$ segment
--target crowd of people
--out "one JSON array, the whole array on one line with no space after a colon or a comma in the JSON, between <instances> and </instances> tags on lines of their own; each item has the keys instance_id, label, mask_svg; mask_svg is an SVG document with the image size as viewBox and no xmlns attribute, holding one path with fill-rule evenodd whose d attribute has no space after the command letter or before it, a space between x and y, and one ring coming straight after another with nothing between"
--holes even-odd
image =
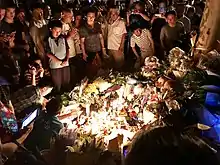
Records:
<instances>
[{"instance_id":1,"label":"crowd of people","mask_svg":"<svg viewBox=\"0 0 220 165\"><path fill-rule=\"evenodd\" d=\"M61 109L60 99L58 96L65 92L69 92L79 82L85 77L92 80L100 70L112 69L119 71L127 71L131 72L143 66L146 57L155 56L161 61L166 61L170 50L178 46L186 52L190 51L196 33L198 32L204 6L202 2L194 6L184 5L184 12L174 10L174 8L162 1L154 6L154 12L148 11L147 4L135 1L123 15L117 6L108 6L98 3L76 9L70 5L51 7L49 5L37 3L33 5L31 9L24 6L17 7L13 4L0 7L0 117L1 121L0 128L0 152L2 156L0 164L4 162L12 165L15 158L15 164L25 159L30 164L46 164L40 152L52 148L50 154L46 156L47 163L56 165L63 164L64 151L70 142L56 137L63 126L60 120L70 115L57 117ZM174 132L171 128L166 127L150 131L146 131L137 138L125 160L125 164L129 165L138 164L163 164L218 164L215 155L217 151L195 137L191 137ZM19 125L27 115L35 109L40 109L40 117L25 129L21 130ZM100 164L106 164L105 160L111 157L107 152L96 160ZM35 154L35 158L22 154L27 149ZM55 145L51 147L51 141L55 137ZM121 164L112 160L107 164ZM12 159L16 152L17 157Z\"/></svg>"}]
</instances>

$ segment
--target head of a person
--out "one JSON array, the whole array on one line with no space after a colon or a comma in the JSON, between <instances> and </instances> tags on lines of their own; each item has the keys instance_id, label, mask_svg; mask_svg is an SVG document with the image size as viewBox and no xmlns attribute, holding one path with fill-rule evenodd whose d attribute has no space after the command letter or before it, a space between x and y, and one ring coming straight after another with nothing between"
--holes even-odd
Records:
<instances>
[{"instance_id":1,"label":"head of a person","mask_svg":"<svg viewBox=\"0 0 220 165\"><path fill-rule=\"evenodd\" d=\"M48 102L46 106L46 110L48 114L53 116L54 115L58 115L60 112L62 108L61 99L57 97L58 98L53 98Z\"/></svg>"},{"instance_id":2,"label":"head of a person","mask_svg":"<svg viewBox=\"0 0 220 165\"><path fill-rule=\"evenodd\" d=\"M173 11L169 11L165 14L166 20L170 27L171 26L172 27L176 25L177 15L176 11L172 10Z\"/></svg>"},{"instance_id":3,"label":"head of a person","mask_svg":"<svg viewBox=\"0 0 220 165\"><path fill-rule=\"evenodd\" d=\"M44 18L46 19L50 19L51 15L51 9L49 5L46 5L44 8Z\"/></svg>"},{"instance_id":4,"label":"head of a person","mask_svg":"<svg viewBox=\"0 0 220 165\"><path fill-rule=\"evenodd\" d=\"M159 2L159 14L165 15L166 11L166 3L164 1L160 1L162 2Z\"/></svg>"},{"instance_id":5,"label":"head of a person","mask_svg":"<svg viewBox=\"0 0 220 165\"><path fill-rule=\"evenodd\" d=\"M4 19L6 11L4 7L1 7L0 10L0 21L2 21Z\"/></svg>"},{"instance_id":6,"label":"head of a person","mask_svg":"<svg viewBox=\"0 0 220 165\"><path fill-rule=\"evenodd\" d=\"M167 165L208 165L210 164L215 165L219 164L218 159L216 155L216 150L212 148L201 139L193 135L189 135L185 133L181 133L175 130L171 127L159 127L147 131L147 130L140 132L133 141L131 145L128 153L125 160L125 165Z\"/></svg>"},{"instance_id":7,"label":"head of a person","mask_svg":"<svg viewBox=\"0 0 220 165\"><path fill-rule=\"evenodd\" d=\"M37 71L41 69L43 67L42 64L41 60L39 59L35 59L32 64L32 66L36 68L37 70Z\"/></svg>"},{"instance_id":8,"label":"head of a person","mask_svg":"<svg viewBox=\"0 0 220 165\"><path fill-rule=\"evenodd\" d=\"M138 28L134 30L133 33L134 34L138 37L141 36L142 32L142 29L140 28Z\"/></svg>"},{"instance_id":9,"label":"head of a person","mask_svg":"<svg viewBox=\"0 0 220 165\"><path fill-rule=\"evenodd\" d=\"M62 10L62 14L61 18L62 16L62 21L65 23L71 23L73 20L74 19L72 10L68 8L66 8Z\"/></svg>"},{"instance_id":10,"label":"head of a person","mask_svg":"<svg viewBox=\"0 0 220 165\"><path fill-rule=\"evenodd\" d=\"M138 37L141 36L142 32L142 30L139 24L135 23L133 24L132 25L131 23L130 28L134 35Z\"/></svg>"},{"instance_id":11,"label":"head of a person","mask_svg":"<svg viewBox=\"0 0 220 165\"><path fill-rule=\"evenodd\" d=\"M75 24L75 25L77 28L80 27L82 20L82 15L79 11L78 13L76 13L74 18Z\"/></svg>"},{"instance_id":12,"label":"head of a person","mask_svg":"<svg viewBox=\"0 0 220 165\"><path fill-rule=\"evenodd\" d=\"M38 85L38 86L40 90L40 95L44 97L45 96L47 95L52 91L53 87L50 79L46 78L42 78L44 79L41 79Z\"/></svg>"},{"instance_id":13,"label":"head of a person","mask_svg":"<svg viewBox=\"0 0 220 165\"><path fill-rule=\"evenodd\" d=\"M15 12L16 8L14 5L11 5L6 8L5 18L9 20L13 20L15 16Z\"/></svg>"},{"instance_id":14,"label":"head of a person","mask_svg":"<svg viewBox=\"0 0 220 165\"><path fill-rule=\"evenodd\" d=\"M187 5L185 11L186 9L185 14L188 18L192 18L194 16L195 12L195 8L192 6Z\"/></svg>"},{"instance_id":15,"label":"head of a person","mask_svg":"<svg viewBox=\"0 0 220 165\"><path fill-rule=\"evenodd\" d=\"M159 77L157 81L155 83L156 87L159 88L163 87L165 83L169 80L169 78L164 76L160 76L162 77Z\"/></svg>"},{"instance_id":16,"label":"head of a person","mask_svg":"<svg viewBox=\"0 0 220 165\"><path fill-rule=\"evenodd\" d=\"M167 80L164 84L160 89L161 93L165 93L163 94L167 93L165 99L170 98L172 98L177 97L182 95L184 91L184 87L180 82L173 80Z\"/></svg>"},{"instance_id":17,"label":"head of a person","mask_svg":"<svg viewBox=\"0 0 220 165\"><path fill-rule=\"evenodd\" d=\"M44 13L42 4L36 4L33 9L32 16L32 17L34 21L40 21L44 19Z\"/></svg>"},{"instance_id":18,"label":"head of a person","mask_svg":"<svg viewBox=\"0 0 220 165\"><path fill-rule=\"evenodd\" d=\"M134 11L137 13L143 13L145 10L145 4L141 2L136 2L134 5Z\"/></svg>"},{"instance_id":19,"label":"head of a person","mask_svg":"<svg viewBox=\"0 0 220 165\"><path fill-rule=\"evenodd\" d=\"M96 14L97 13L95 8L90 8L87 12L87 24L91 26L93 26L95 22Z\"/></svg>"},{"instance_id":20,"label":"head of a person","mask_svg":"<svg viewBox=\"0 0 220 165\"><path fill-rule=\"evenodd\" d=\"M59 20L54 20L50 22L50 28L51 34L54 38L58 38L61 34L62 30L62 22Z\"/></svg>"},{"instance_id":21,"label":"head of a person","mask_svg":"<svg viewBox=\"0 0 220 165\"><path fill-rule=\"evenodd\" d=\"M119 17L120 16L120 12L118 8L114 7L115 8L111 8L109 11L110 15L109 13L110 18L112 21L116 21Z\"/></svg>"},{"instance_id":22,"label":"head of a person","mask_svg":"<svg viewBox=\"0 0 220 165\"><path fill-rule=\"evenodd\" d=\"M17 16L16 14L17 19L21 22L24 22L25 20L25 13L24 9L18 9L17 12Z\"/></svg>"}]
</instances>

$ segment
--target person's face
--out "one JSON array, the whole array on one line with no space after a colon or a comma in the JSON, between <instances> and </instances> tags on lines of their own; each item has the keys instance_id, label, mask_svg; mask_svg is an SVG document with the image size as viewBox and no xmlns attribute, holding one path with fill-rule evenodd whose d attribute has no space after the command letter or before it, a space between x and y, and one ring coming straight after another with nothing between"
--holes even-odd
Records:
<instances>
[{"instance_id":1,"label":"person's face","mask_svg":"<svg viewBox=\"0 0 220 165\"><path fill-rule=\"evenodd\" d=\"M167 22L169 25L174 26L176 23L176 16L175 16L171 14L167 16Z\"/></svg>"},{"instance_id":2,"label":"person's face","mask_svg":"<svg viewBox=\"0 0 220 165\"><path fill-rule=\"evenodd\" d=\"M63 21L66 23L71 23L72 22L74 17L73 18L73 13L71 12L64 12L62 16Z\"/></svg>"},{"instance_id":3,"label":"person's face","mask_svg":"<svg viewBox=\"0 0 220 165\"><path fill-rule=\"evenodd\" d=\"M139 11L140 13L142 9L140 5L138 4L136 5L135 6L135 12L139 13Z\"/></svg>"},{"instance_id":4,"label":"person's face","mask_svg":"<svg viewBox=\"0 0 220 165\"><path fill-rule=\"evenodd\" d=\"M117 11L116 10L112 10L111 15L110 16L111 20L116 21L118 19L119 15Z\"/></svg>"},{"instance_id":5,"label":"person's face","mask_svg":"<svg viewBox=\"0 0 220 165\"><path fill-rule=\"evenodd\" d=\"M94 25L95 17L95 13L88 13L87 16L87 21L88 25Z\"/></svg>"},{"instance_id":6,"label":"person's face","mask_svg":"<svg viewBox=\"0 0 220 165\"><path fill-rule=\"evenodd\" d=\"M165 77L160 77L155 84L156 86L156 87L160 88L163 87L167 80L168 79L163 78Z\"/></svg>"},{"instance_id":7,"label":"person's face","mask_svg":"<svg viewBox=\"0 0 220 165\"><path fill-rule=\"evenodd\" d=\"M43 96L43 97L47 95L51 92L53 88L51 87L44 87L40 89L41 96Z\"/></svg>"},{"instance_id":8,"label":"person's face","mask_svg":"<svg viewBox=\"0 0 220 165\"><path fill-rule=\"evenodd\" d=\"M4 19L3 18L5 17L6 10L4 9L0 9L0 21Z\"/></svg>"},{"instance_id":9,"label":"person's face","mask_svg":"<svg viewBox=\"0 0 220 165\"><path fill-rule=\"evenodd\" d=\"M139 27L139 29L134 30L134 34L138 37L142 34L142 31Z\"/></svg>"},{"instance_id":10,"label":"person's face","mask_svg":"<svg viewBox=\"0 0 220 165\"><path fill-rule=\"evenodd\" d=\"M77 26L80 25L81 19L82 21L82 17L83 16L79 15L75 17L75 23Z\"/></svg>"},{"instance_id":11,"label":"person's face","mask_svg":"<svg viewBox=\"0 0 220 165\"><path fill-rule=\"evenodd\" d=\"M21 22L25 21L25 13L23 12L19 12L17 16L18 18Z\"/></svg>"},{"instance_id":12,"label":"person's face","mask_svg":"<svg viewBox=\"0 0 220 165\"><path fill-rule=\"evenodd\" d=\"M39 68L42 68L42 65L41 60L36 60L33 62L39 65Z\"/></svg>"},{"instance_id":13,"label":"person's face","mask_svg":"<svg viewBox=\"0 0 220 165\"><path fill-rule=\"evenodd\" d=\"M51 29L52 35L54 38L58 38L60 36L62 29L59 27L53 27L55 28Z\"/></svg>"},{"instance_id":14,"label":"person's face","mask_svg":"<svg viewBox=\"0 0 220 165\"><path fill-rule=\"evenodd\" d=\"M15 15L15 8L7 8L6 11L6 16L4 16L8 19L12 19L10 20L14 19Z\"/></svg>"}]
</instances>

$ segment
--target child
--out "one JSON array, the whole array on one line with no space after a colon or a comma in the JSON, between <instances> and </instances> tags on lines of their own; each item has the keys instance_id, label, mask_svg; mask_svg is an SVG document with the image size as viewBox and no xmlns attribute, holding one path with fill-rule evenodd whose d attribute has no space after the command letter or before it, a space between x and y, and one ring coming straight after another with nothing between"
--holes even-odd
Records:
<instances>
[{"instance_id":1,"label":"child","mask_svg":"<svg viewBox=\"0 0 220 165\"><path fill-rule=\"evenodd\" d=\"M133 25L131 28L133 33L132 37L131 35L130 45L134 53L137 58L138 61L140 61L140 65L143 65L144 63L145 58L148 56L153 56L154 54L154 44L151 35L150 31L146 29L142 29L137 25ZM135 47L136 44L140 49L141 54L141 58L137 51Z\"/></svg>"},{"instance_id":2,"label":"child","mask_svg":"<svg viewBox=\"0 0 220 165\"><path fill-rule=\"evenodd\" d=\"M54 84L57 91L58 92L60 92L62 88L64 91L68 90L70 79L69 59L69 47L66 40L61 34L62 29L62 25L61 21L57 20L51 21L50 28L51 33L46 43L47 45L47 55L49 58L49 66L51 70L51 74L52 80Z\"/></svg>"}]
</instances>

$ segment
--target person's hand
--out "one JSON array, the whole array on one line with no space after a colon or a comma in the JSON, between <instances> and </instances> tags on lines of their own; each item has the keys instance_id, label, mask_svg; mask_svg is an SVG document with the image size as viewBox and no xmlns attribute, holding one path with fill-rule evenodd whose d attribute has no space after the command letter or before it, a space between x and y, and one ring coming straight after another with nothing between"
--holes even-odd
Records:
<instances>
[{"instance_id":1,"label":"person's hand","mask_svg":"<svg viewBox=\"0 0 220 165\"><path fill-rule=\"evenodd\" d=\"M77 35L78 30L76 28L72 29L69 33L70 38L71 37L75 37L76 33Z\"/></svg>"},{"instance_id":2,"label":"person's hand","mask_svg":"<svg viewBox=\"0 0 220 165\"><path fill-rule=\"evenodd\" d=\"M131 17L130 16L132 12L130 11L127 12L127 17Z\"/></svg>"},{"instance_id":3,"label":"person's hand","mask_svg":"<svg viewBox=\"0 0 220 165\"><path fill-rule=\"evenodd\" d=\"M118 51L123 52L124 50L124 49L121 45L118 50Z\"/></svg>"},{"instance_id":4,"label":"person's hand","mask_svg":"<svg viewBox=\"0 0 220 165\"><path fill-rule=\"evenodd\" d=\"M8 42L9 40L9 36L8 36L5 34L4 34L0 36L0 42Z\"/></svg>"},{"instance_id":5,"label":"person's hand","mask_svg":"<svg viewBox=\"0 0 220 165\"><path fill-rule=\"evenodd\" d=\"M35 76L37 73L37 71L35 67L31 67L30 73Z\"/></svg>"},{"instance_id":6,"label":"person's hand","mask_svg":"<svg viewBox=\"0 0 220 165\"><path fill-rule=\"evenodd\" d=\"M68 64L68 60L64 60L61 64L61 66L66 66Z\"/></svg>"},{"instance_id":7,"label":"person's hand","mask_svg":"<svg viewBox=\"0 0 220 165\"><path fill-rule=\"evenodd\" d=\"M10 35L11 38L14 38L16 33L17 32L12 32Z\"/></svg>"},{"instance_id":8,"label":"person's hand","mask_svg":"<svg viewBox=\"0 0 220 165\"><path fill-rule=\"evenodd\" d=\"M44 73L44 69L42 67L38 70L40 74L40 77L43 77Z\"/></svg>"},{"instance_id":9,"label":"person's hand","mask_svg":"<svg viewBox=\"0 0 220 165\"><path fill-rule=\"evenodd\" d=\"M87 61L87 58L88 56L85 52L83 55L83 60L86 61Z\"/></svg>"},{"instance_id":10,"label":"person's hand","mask_svg":"<svg viewBox=\"0 0 220 165\"><path fill-rule=\"evenodd\" d=\"M33 130L34 126L34 122L30 124L27 128L27 132L28 134Z\"/></svg>"},{"instance_id":11,"label":"person's hand","mask_svg":"<svg viewBox=\"0 0 220 165\"><path fill-rule=\"evenodd\" d=\"M105 48L102 48L102 52L104 56L107 55L106 50Z\"/></svg>"},{"instance_id":12,"label":"person's hand","mask_svg":"<svg viewBox=\"0 0 220 165\"><path fill-rule=\"evenodd\" d=\"M46 106L49 101L48 99L47 101L47 99L43 97L42 100L42 104L41 102L42 106L42 109L45 110L46 110Z\"/></svg>"},{"instance_id":13,"label":"person's hand","mask_svg":"<svg viewBox=\"0 0 220 165\"><path fill-rule=\"evenodd\" d=\"M44 68L41 67L39 70L40 73L44 73Z\"/></svg>"},{"instance_id":14,"label":"person's hand","mask_svg":"<svg viewBox=\"0 0 220 165\"><path fill-rule=\"evenodd\" d=\"M21 137L17 140L20 144L22 144L31 132L33 130L34 126L34 122L32 123L23 130L24 132Z\"/></svg>"},{"instance_id":15,"label":"person's hand","mask_svg":"<svg viewBox=\"0 0 220 165\"><path fill-rule=\"evenodd\" d=\"M25 44L24 47L25 51L29 51L30 48L28 44Z\"/></svg>"},{"instance_id":16,"label":"person's hand","mask_svg":"<svg viewBox=\"0 0 220 165\"><path fill-rule=\"evenodd\" d=\"M8 37L9 47L12 48L15 46L14 39L16 38L12 37Z\"/></svg>"}]
</instances>

